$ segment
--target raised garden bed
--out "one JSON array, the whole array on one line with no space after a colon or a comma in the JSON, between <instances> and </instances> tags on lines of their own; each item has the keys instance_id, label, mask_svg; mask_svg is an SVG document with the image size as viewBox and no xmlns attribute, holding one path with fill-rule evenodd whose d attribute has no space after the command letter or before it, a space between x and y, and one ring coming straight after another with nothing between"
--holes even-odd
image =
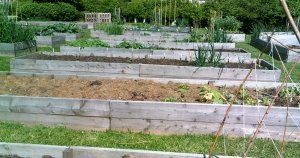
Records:
<instances>
[{"instance_id":1,"label":"raised garden bed","mask_svg":"<svg viewBox=\"0 0 300 158\"><path fill-rule=\"evenodd\" d=\"M41 26L46 26L60 23L69 24L73 24L73 23L75 24L82 29L86 29L88 28L88 24L83 22L70 22L54 21L19 21L17 22L23 25Z\"/></svg>"},{"instance_id":2,"label":"raised garden bed","mask_svg":"<svg viewBox=\"0 0 300 158\"><path fill-rule=\"evenodd\" d=\"M103 130L112 130L142 132L160 134L214 134L220 125L228 105L214 104L175 103L130 101L124 101L104 100L65 98L37 97L0 96L0 115L0 121L13 121L30 124L58 125L76 129L105 131ZM248 106L234 105L224 127L224 134L230 136L237 137L250 136L254 131L260 118L266 110L266 107L256 106ZM274 107L273 108L264 122L265 127L261 129L258 136L260 138L269 138L270 136L274 139L281 140L283 135L285 124L286 108ZM286 140L293 141L300 141L299 136L300 132L296 125L300 120L299 116L300 112L299 108L290 108L289 111L293 119L289 118L287 126L287 136Z\"/></svg>"},{"instance_id":3,"label":"raised garden bed","mask_svg":"<svg viewBox=\"0 0 300 158\"><path fill-rule=\"evenodd\" d=\"M94 37L99 38L102 40L117 40L117 41L125 39L126 40L130 41L149 42L159 42L161 41L166 42L181 41L190 36L188 35L190 34L180 33L167 33L149 32L126 32L122 35L107 35L105 32L101 31L91 31L91 36Z\"/></svg>"},{"instance_id":4,"label":"raised garden bed","mask_svg":"<svg viewBox=\"0 0 300 158\"><path fill-rule=\"evenodd\" d=\"M66 38L64 35L56 35L52 36L36 36L37 45L40 47L46 47L44 46L49 47L49 46L51 47L55 47L60 46L65 44Z\"/></svg>"},{"instance_id":5,"label":"raised garden bed","mask_svg":"<svg viewBox=\"0 0 300 158\"><path fill-rule=\"evenodd\" d=\"M210 43L204 43L188 42L190 43L182 42L138 42L148 47L153 46L157 46L160 48L174 50L197 50L199 46L200 47L210 48ZM234 49L235 47L235 43L214 43L214 48L217 49ZM111 46L113 46L117 45L123 41L109 40L102 40L106 42Z\"/></svg>"},{"instance_id":6,"label":"raised garden bed","mask_svg":"<svg viewBox=\"0 0 300 158\"><path fill-rule=\"evenodd\" d=\"M11 72L25 72L29 73L32 72L75 75L91 75L114 76L149 77L150 78L166 78L189 79L200 79L233 80L243 80L248 72L251 65L250 63L226 63L223 68L209 67L194 67L192 62L166 59L142 59L120 58L111 57L91 56L70 56L37 54L19 58L13 59L11 63ZM279 81L281 71L263 60L260 60L259 66L256 66L257 70L255 75L254 71L247 80L251 81L271 81L269 82Z\"/></svg>"},{"instance_id":7,"label":"raised garden bed","mask_svg":"<svg viewBox=\"0 0 300 158\"><path fill-rule=\"evenodd\" d=\"M32 40L34 41L23 42L11 43L0 43L0 56L8 56L12 57L21 56L26 54L30 54L31 53L36 52L36 41Z\"/></svg>"},{"instance_id":8,"label":"raised garden bed","mask_svg":"<svg viewBox=\"0 0 300 158\"><path fill-rule=\"evenodd\" d=\"M229 36L231 38L232 42L244 42L246 39L246 34L227 34L227 36Z\"/></svg>"},{"instance_id":9,"label":"raised garden bed","mask_svg":"<svg viewBox=\"0 0 300 158\"><path fill-rule=\"evenodd\" d=\"M78 33L56 33L55 31L54 35L62 36L66 36L65 37L66 42L70 42L75 41L80 38L82 37L83 33L82 32Z\"/></svg>"},{"instance_id":10,"label":"raised garden bed","mask_svg":"<svg viewBox=\"0 0 300 158\"><path fill-rule=\"evenodd\" d=\"M3 76L0 81L0 95L0 121L15 121L30 124L61 125L71 128L89 130L115 130L145 132L160 134L214 134L218 128L229 105L215 103L223 100L224 103L230 100L230 95L237 90L233 87L217 87L213 88L208 85L193 85L173 83L163 84L150 81L136 80L100 80L90 81L73 78L66 80L60 80L49 78L39 78ZM260 106L234 105L226 122L224 134L231 136L250 136L267 107ZM275 139L281 139L283 130L285 126L286 111L286 107L273 107L267 118L264 122L264 128L260 129L259 138L268 138L269 134ZM300 112L299 105L299 96L292 99L295 101L291 103L289 111L291 118L288 119L287 128L287 140L292 141L300 141L300 132L297 126L300 120ZM261 99L260 104L268 104L270 101L263 101L270 95L274 95L274 89L267 89L258 91L247 89L240 96L237 104L250 101L249 104ZM203 93L205 89L210 89L216 99L208 100L205 96L209 91ZM284 97L278 97L274 106L283 106L285 102ZM160 102L163 101L179 101L176 103ZM221 97L217 98L218 94L222 95L226 100ZM203 101L208 103L199 103L199 101ZM251 98L258 93L257 97Z\"/></svg>"},{"instance_id":11,"label":"raised garden bed","mask_svg":"<svg viewBox=\"0 0 300 158\"><path fill-rule=\"evenodd\" d=\"M68 55L91 56L97 56L118 57L141 58L164 59L170 59L185 60L194 61L195 59L195 51L173 50L160 50L140 49L136 49L114 48L107 48L85 47L81 48L79 47L65 46L61 46L60 49L60 53L58 54L64 55ZM251 58L251 53L249 53L241 49L232 49L228 50L217 50L217 53L221 53L222 54L221 59L225 62L240 62L244 60L250 60Z\"/></svg>"},{"instance_id":12,"label":"raised garden bed","mask_svg":"<svg viewBox=\"0 0 300 158\"><path fill-rule=\"evenodd\" d=\"M264 53L266 53L272 56L278 60L282 60L286 62L299 62L300 60L300 45L295 36L290 32L273 32L275 33L269 32L263 32L262 34L261 32L259 38L251 40L251 45L261 50L264 50ZM268 41L271 35L272 35L272 45ZM274 50L273 51L273 52L270 51ZM283 44L285 45L280 45ZM278 49L278 54L277 52Z\"/></svg>"},{"instance_id":13,"label":"raised garden bed","mask_svg":"<svg viewBox=\"0 0 300 158\"><path fill-rule=\"evenodd\" d=\"M80 158L86 158L99 157L100 154L102 158L145 158L143 157L152 158L171 158L169 157L176 158L205 158L209 156L206 154L192 154L186 153L164 152L157 151L137 150L124 149L106 148L85 147L71 146L65 146L43 145L31 144L9 143L0 143L0 152L4 154L16 154L15 157L2 157L5 158L22 158L16 155L23 156L27 158ZM232 158L229 156L213 156L213 158Z\"/></svg>"}]
</instances>

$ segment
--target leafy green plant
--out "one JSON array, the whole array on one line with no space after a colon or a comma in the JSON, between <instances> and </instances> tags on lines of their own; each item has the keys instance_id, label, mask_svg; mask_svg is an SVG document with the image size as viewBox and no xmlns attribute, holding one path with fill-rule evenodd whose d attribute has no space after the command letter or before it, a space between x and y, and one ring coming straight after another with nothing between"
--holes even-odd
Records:
<instances>
[{"instance_id":1,"label":"leafy green plant","mask_svg":"<svg viewBox=\"0 0 300 158\"><path fill-rule=\"evenodd\" d=\"M80 39L75 41L74 41L67 44L67 45L77 47L111 47L108 44L100 40L94 39Z\"/></svg>"},{"instance_id":2,"label":"leafy green plant","mask_svg":"<svg viewBox=\"0 0 300 158\"><path fill-rule=\"evenodd\" d=\"M279 96L280 97L293 97L300 96L300 87L296 86L293 86L291 87L284 88L280 91Z\"/></svg>"},{"instance_id":3,"label":"leafy green plant","mask_svg":"<svg viewBox=\"0 0 300 158\"><path fill-rule=\"evenodd\" d=\"M239 94L240 94L240 95L243 99L247 105L256 105L258 100L250 95L247 90L243 89L242 89Z\"/></svg>"},{"instance_id":4,"label":"leafy green plant","mask_svg":"<svg viewBox=\"0 0 300 158\"><path fill-rule=\"evenodd\" d=\"M204 86L199 87L199 93L200 101L203 102L208 102L212 103L210 102L216 103L223 104L226 99L219 90L218 90L214 87L208 85L204 85Z\"/></svg>"},{"instance_id":5,"label":"leafy green plant","mask_svg":"<svg viewBox=\"0 0 300 158\"><path fill-rule=\"evenodd\" d=\"M75 24L69 24L59 23L57 24L49 25L45 27L35 27L36 36L37 35L48 36L53 34L54 32L63 33L79 33L81 31L79 27Z\"/></svg>"},{"instance_id":6,"label":"leafy green plant","mask_svg":"<svg viewBox=\"0 0 300 158\"><path fill-rule=\"evenodd\" d=\"M109 35L122 35L124 33L124 29L123 26L119 25L115 23L113 23L106 25L106 26L104 31Z\"/></svg>"},{"instance_id":7,"label":"leafy green plant","mask_svg":"<svg viewBox=\"0 0 300 158\"><path fill-rule=\"evenodd\" d=\"M166 102L177 102L178 98L177 100L177 97L173 96L168 96L170 97L167 97L163 100Z\"/></svg>"},{"instance_id":8,"label":"leafy green plant","mask_svg":"<svg viewBox=\"0 0 300 158\"><path fill-rule=\"evenodd\" d=\"M186 84L180 84L178 88L178 91L182 94L180 95L185 95L188 91L189 90L189 86Z\"/></svg>"},{"instance_id":9,"label":"leafy green plant","mask_svg":"<svg viewBox=\"0 0 300 158\"><path fill-rule=\"evenodd\" d=\"M137 49L144 49L147 47L142 44L134 41L130 41L124 40L123 41L114 47L119 48L125 48L130 49L128 48Z\"/></svg>"}]
</instances>

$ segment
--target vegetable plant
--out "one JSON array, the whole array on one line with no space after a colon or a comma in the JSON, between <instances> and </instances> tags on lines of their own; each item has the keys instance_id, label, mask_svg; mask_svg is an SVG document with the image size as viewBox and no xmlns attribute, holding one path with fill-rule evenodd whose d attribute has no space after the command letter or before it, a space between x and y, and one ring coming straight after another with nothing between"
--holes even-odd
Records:
<instances>
[{"instance_id":1,"label":"vegetable plant","mask_svg":"<svg viewBox=\"0 0 300 158\"><path fill-rule=\"evenodd\" d=\"M147 47L142 44L134 41L130 41L124 40L123 41L114 47L119 48L125 48L130 49L128 48L137 49L144 49Z\"/></svg>"},{"instance_id":2,"label":"vegetable plant","mask_svg":"<svg viewBox=\"0 0 300 158\"><path fill-rule=\"evenodd\" d=\"M69 24L59 23L57 24L49 25L45 27L37 27L35 28L36 32L36 35L48 36L53 34L54 32L63 33L79 33L81 31L79 27L75 24Z\"/></svg>"},{"instance_id":3,"label":"vegetable plant","mask_svg":"<svg viewBox=\"0 0 300 158\"><path fill-rule=\"evenodd\" d=\"M108 44L100 40L94 39L81 39L68 43L69 46L80 47L111 47Z\"/></svg>"},{"instance_id":4,"label":"vegetable plant","mask_svg":"<svg viewBox=\"0 0 300 158\"><path fill-rule=\"evenodd\" d=\"M195 62L195 66L199 67L208 66L218 67L222 66L222 65L221 61L224 60L220 57L222 56L222 52L217 52L214 48L214 44L212 43L210 43L210 47L198 47L198 49L195 53L195 58L196 58Z\"/></svg>"},{"instance_id":5,"label":"vegetable plant","mask_svg":"<svg viewBox=\"0 0 300 158\"><path fill-rule=\"evenodd\" d=\"M223 104L226 99L219 90L218 90L214 87L208 85L204 85L199 88L199 94L200 100L201 102L205 102L216 103Z\"/></svg>"},{"instance_id":6,"label":"vegetable plant","mask_svg":"<svg viewBox=\"0 0 300 158\"><path fill-rule=\"evenodd\" d=\"M164 101L167 102L177 102L178 101L177 97L173 96L168 96L170 97L166 97Z\"/></svg>"}]
</instances>

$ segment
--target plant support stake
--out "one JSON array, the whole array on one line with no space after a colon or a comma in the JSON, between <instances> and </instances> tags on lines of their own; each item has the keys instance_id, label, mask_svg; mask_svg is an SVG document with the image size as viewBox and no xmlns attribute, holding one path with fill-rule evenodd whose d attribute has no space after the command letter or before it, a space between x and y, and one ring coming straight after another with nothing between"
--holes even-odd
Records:
<instances>
[{"instance_id":1,"label":"plant support stake","mask_svg":"<svg viewBox=\"0 0 300 158\"><path fill-rule=\"evenodd\" d=\"M287 5L286 1L284 0L280 0L281 6L282 6L285 13L289 21L289 23L290 23L293 30L299 43L300 43L300 33L295 23L293 18L292 17Z\"/></svg>"}]
</instances>

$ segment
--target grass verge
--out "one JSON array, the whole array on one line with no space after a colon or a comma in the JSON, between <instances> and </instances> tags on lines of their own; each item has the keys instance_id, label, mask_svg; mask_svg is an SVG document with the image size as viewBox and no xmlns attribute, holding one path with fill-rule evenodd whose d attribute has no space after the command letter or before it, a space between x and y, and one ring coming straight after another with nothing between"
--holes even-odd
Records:
<instances>
[{"instance_id":1,"label":"grass verge","mask_svg":"<svg viewBox=\"0 0 300 158\"><path fill-rule=\"evenodd\" d=\"M63 128L64 127L57 127L53 128L42 126L38 126L28 127L18 123L6 122L0 122L0 142L26 143L71 146L79 146L102 147L112 148L135 149L176 152L199 153L208 153L210 145L213 140L213 136L207 135L177 135L163 136L140 133L125 132L107 131L103 132L89 131L81 131ZM244 144L246 140L242 138L225 138L226 148L226 154L224 150L224 138L222 137L219 141L216 150L216 154L221 155L241 156L244 149ZM257 139L248 156L265 157L276 157L276 151L271 141L267 139ZM300 157L300 143L287 143L286 145L284 157ZM279 143L275 140L275 144L279 147Z\"/></svg>"},{"instance_id":2,"label":"grass verge","mask_svg":"<svg viewBox=\"0 0 300 158\"><path fill-rule=\"evenodd\" d=\"M237 48L241 48L249 52L252 56L252 58L257 58L261 52L260 50L250 45L250 36L248 35L246 39L246 42L242 42L236 43L236 46ZM291 68L292 68L294 63L285 63L283 64L279 61L275 59L274 60L274 64L277 68L281 69L281 81L283 81L285 74L283 70L284 70L284 65L286 68L288 72ZM300 64L298 63L295 68L292 74L291 73L291 77L294 83L295 82L300 83ZM264 53L263 54L261 58L267 61L272 64L273 62L273 61L272 57ZM289 82L291 82L290 80Z\"/></svg>"},{"instance_id":3,"label":"grass verge","mask_svg":"<svg viewBox=\"0 0 300 158\"><path fill-rule=\"evenodd\" d=\"M11 57L0 56L0 71L10 71L10 61Z\"/></svg>"}]
</instances>

